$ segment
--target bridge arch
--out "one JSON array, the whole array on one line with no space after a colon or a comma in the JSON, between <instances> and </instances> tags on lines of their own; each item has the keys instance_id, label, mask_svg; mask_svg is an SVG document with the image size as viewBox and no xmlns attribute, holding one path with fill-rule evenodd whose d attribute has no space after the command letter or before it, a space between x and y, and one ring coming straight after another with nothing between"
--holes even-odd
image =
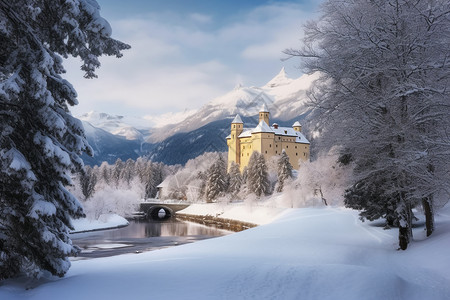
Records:
<instances>
[{"instance_id":1,"label":"bridge arch","mask_svg":"<svg viewBox=\"0 0 450 300\"><path fill-rule=\"evenodd\" d=\"M170 218L175 215L174 211L169 207L164 205L153 205L147 210L146 214L147 218L155 220L165 220ZM162 217L161 216L159 213L162 208L166 214Z\"/></svg>"}]
</instances>

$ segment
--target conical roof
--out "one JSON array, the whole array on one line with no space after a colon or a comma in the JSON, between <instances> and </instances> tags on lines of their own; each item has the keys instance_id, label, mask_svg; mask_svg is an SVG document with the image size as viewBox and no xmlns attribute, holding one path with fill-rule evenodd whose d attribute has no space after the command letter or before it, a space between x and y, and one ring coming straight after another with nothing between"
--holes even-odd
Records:
<instances>
[{"instance_id":1,"label":"conical roof","mask_svg":"<svg viewBox=\"0 0 450 300\"><path fill-rule=\"evenodd\" d=\"M268 108L267 108L266 104L263 104L259 112L269 112Z\"/></svg>"},{"instance_id":2,"label":"conical roof","mask_svg":"<svg viewBox=\"0 0 450 300\"><path fill-rule=\"evenodd\" d=\"M232 124L243 124L243 122L239 114L238 113L234 119L233 118Z\"/></svg>"},{"instance_id":3,"label":"conical roof","mask_svg":"<svg viewBox=\"0 0 450 300\"><path fill-rule=\"evenodd\" d=\"M301 124L297 121L291 126L294 127L301 127Z\"/></svg>"}]
</instances>

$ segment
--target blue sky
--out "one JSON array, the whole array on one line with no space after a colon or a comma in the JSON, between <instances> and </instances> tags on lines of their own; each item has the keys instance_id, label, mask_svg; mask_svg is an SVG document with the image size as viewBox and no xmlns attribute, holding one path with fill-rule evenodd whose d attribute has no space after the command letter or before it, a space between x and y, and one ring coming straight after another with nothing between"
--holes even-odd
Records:
<instances>
[{"instance_id":1,"label":"blue sky","mask_svg":"<svg viewBox=\"0 0 450 300\"><path fill-rule=\"evenodd\" d=\"M97 0L101 7L101 15L108 20L113 29L113 37L130 44L133 48L124 52L124 57L120 59L105 57L101 58L102 66L98 72L99 78L91 80L82 79L78 60L69 60L66 66L67 77L78 91L80 104L71 109L75 116L93 110L114 114L133 116L159 115L169 112L176 112L200 107L212 99L229 91L236 85L262 86L278 73L283 66L290 77L297 77L301 75L298 60L281 61L283 50L289 47L299 47L302 33L302 25L309 19L315 18L320 0L267 1L205 0L198 1L180 0Z\"/></svg>"}]
</instances>

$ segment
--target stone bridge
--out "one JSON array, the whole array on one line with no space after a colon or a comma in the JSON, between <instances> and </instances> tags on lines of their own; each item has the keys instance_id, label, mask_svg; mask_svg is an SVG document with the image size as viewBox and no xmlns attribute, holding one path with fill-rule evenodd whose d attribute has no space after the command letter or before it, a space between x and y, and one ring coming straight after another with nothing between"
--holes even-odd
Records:
<instances>
[{"instance_id":1,"label":"stone bridge","mask_svg":"<svg viewBox=\"0 0 450 300\"><path fill-rule=\"evenodd\" d=\"M158 219L166 219L174 216L176 212L184 209L188 207L191 203L174 203L154 202L140 202L140 211L144 213L147 218ZM159 213L162 208L165 213L163 216Z\"/></svg>"}]
</instances>

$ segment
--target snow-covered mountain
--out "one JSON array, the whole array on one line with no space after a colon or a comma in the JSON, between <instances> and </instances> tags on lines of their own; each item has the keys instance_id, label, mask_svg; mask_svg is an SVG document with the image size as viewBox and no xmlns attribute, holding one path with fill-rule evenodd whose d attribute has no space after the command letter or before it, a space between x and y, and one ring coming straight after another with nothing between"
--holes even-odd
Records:
<instances>
[{"instance_id":1,"label":"snow-covered mountain","mask_svg":"<svg viewBox=\"0 0 450 300\"><path fill-rule=\"evenodd\" d=\"M81 155L85 164L94 165L100 165L103 161L107 161L109 163L114 163L119 158L124 161L128 159L128 158L135 159L143 154L142 149L142 142L138 140L129 140L122 136L113 134L100 128L96 127L85 121L82 122L89 144L92 147L94 156L90 157L85 154ZM150 147L146 146L149 150Z\"/></svg>"},{"instance_id":2,"label":"snow-covered mountain","mask_svg":"<svg viewBox=\"0 0 450 300\"><path fill-rule=\"evenodd\" d=\"M256 116L262 104L266 104L270 111L271 117L281 120L289 120L303 114L307 111L305 104L307 97L306 93L313 81L318 78L318 74L304 75L297 79L290 79L283 68L275 77L262 87L249 87L237 86L231 91L224 95L214 99L193 113L190 113L187 118L175 124L171 124L153 130L148 141L153 142L159 142L177 133L189 132L199 128L211 122L227 118L233 117L238 113L242 116Z\"/></svg>"},{"instance_id":3,"label":"snow-covered mountain","mask_svg":"<svg viewBox=\"0 0 450 300\"><path fill-rule=\"evenodd\" d=\"M148 155L153 161L160 161L168 164L183 163L207 151L227 151L225 138L228 134L229 122L238 112L242 117L247 125L257 124L257 118L260 107L264 104L269 108L271 121L275 121L283 126L291 126L293 121L302 119L308 110L305 104L307 99L306 93L313 81L318 78L318 74L304 75L296 79L289 78L283 68L275 77L262 87L250 87L238 86L224 95L214 99L199 109L151 117L135 118L95 112L89 112L79 117L84 123L88 139L96 153L96 157L88 159L89 164L98 164L106 158L110 162L118 158L125 160L128 152L129 158L134 158L140 155Z\"/></svg>"},{"instance_id":4,"label":"snow-covered mountain","mask_svg":"<svg viewBox=\"0 0 450 300\"><path fill-rule=\"evenodd\" d=\"M111 115L106 113L102 113L94 111L92 111L77 117L81 120L88 123L93 126L104 130L114 135L121 136L129 140L135 140L144 141L149 134L149 132L152 126L152 123L142 118L138 118L128 117L117 115Z\"/></svg>"}]
</instances>

